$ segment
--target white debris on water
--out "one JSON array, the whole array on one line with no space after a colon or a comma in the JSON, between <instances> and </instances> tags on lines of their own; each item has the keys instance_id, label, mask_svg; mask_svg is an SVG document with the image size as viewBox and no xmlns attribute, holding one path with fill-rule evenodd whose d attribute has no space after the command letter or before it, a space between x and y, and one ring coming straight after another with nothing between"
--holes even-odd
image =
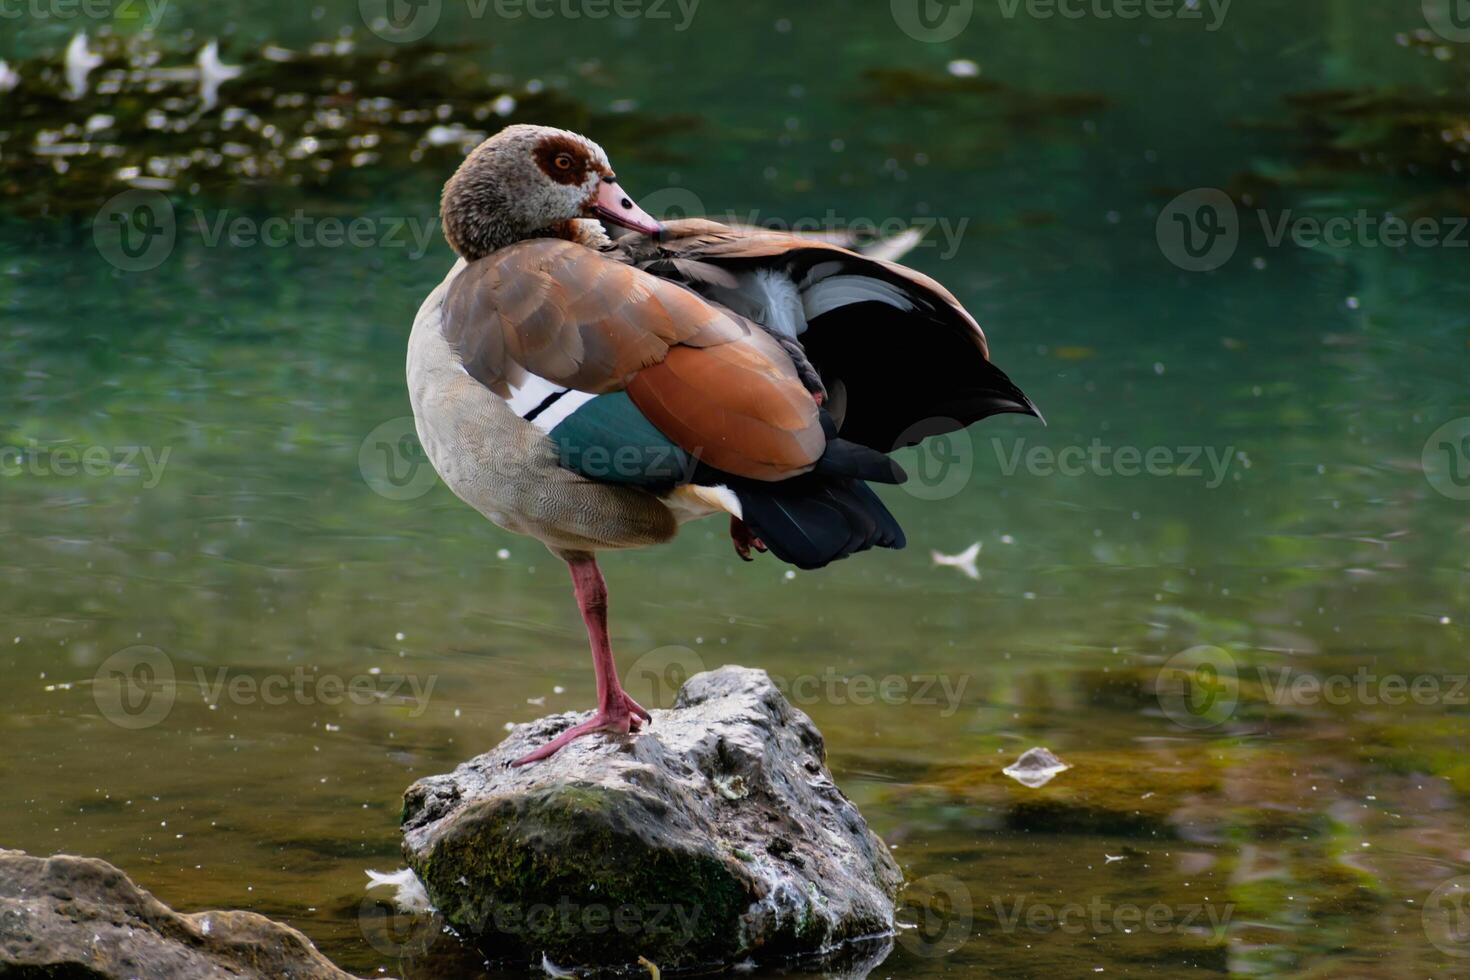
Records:
<instances>
[{"instance_id":1,"label":"white debris on water","mask_svg":"<svg viewBox=\"0 0 1470 980\"><path fill-rule=\"evenodd\" d=\"M201 104L200 112L207 112L218 106L218 94L221 84L239 77L243 71L242 66L227 65L222 62L219 56L218 42L212 40L200 50L196 60L199 76L199 89Z\"/></svg>"},{"instance_id":2,"label":"white debris on water","mask_svg":"<svg viewBox=\"0 0 1470 980\"><path fill-rule=\"evenodd\" d=\"M1004 774L1029 788L1038 788L1045 785L1058 775L1071 767L1045 747L1035 747L1028 750L1014 763L1003 770Z\"/></svg>"},{"instance_id":3,"label":"white debris on water","mask_svg":"<svg viewBox=\"0 0 1470 980\"><path fill-rule=\"evenodd\" d=\"M64 62L69 94L72 99L79 99L89 91L87 81L91 71L102 64L103 58L90 49L86 32L80 32L73 37L66 50Z\"/></svg>"},{"instance_id":4,"label":"white debris on water","mask_svg":"<svg viewBox=\"0 0 1470 980\"><path fill-rule=\"evenodd\" d=\"M942 553L936 550L931 551L931 557L934 564L941 567L954 567L972 580L979 580L981 576L976 564L982 545L977 542L958 553L951 555Z\"/></svg>"},{"instance_id":5,"label":"white debris on water","mask_svg":"<svg viewBox=\"0 0 1470 980\"><path fill-rule=\"evenodd\" d=\"M368 890L381 886L388 886L396 889L392 900L401 911L419 914L426 914L434 910L422 883L411 869L406 868L390 873L384 873L366 869L366 874L371 879Z\"/></svg>"}]
</instances>

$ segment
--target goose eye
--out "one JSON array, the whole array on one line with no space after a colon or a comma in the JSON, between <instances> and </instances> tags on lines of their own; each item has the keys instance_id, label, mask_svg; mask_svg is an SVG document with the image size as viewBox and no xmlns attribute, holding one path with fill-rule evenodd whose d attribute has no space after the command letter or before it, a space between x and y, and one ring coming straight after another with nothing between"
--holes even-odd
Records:
<instances>
[{"instance_id":1,"label":"goose eye","mask_svg":"<svg viewBox=\"0 0 1470 980\"><path fill-rule=\"evenodd\" d=\"M565 152L557 155L554 161L554 165L558 170L567 171L572 169L574 162L571 156Z\"/></svg>"}]
</instances>

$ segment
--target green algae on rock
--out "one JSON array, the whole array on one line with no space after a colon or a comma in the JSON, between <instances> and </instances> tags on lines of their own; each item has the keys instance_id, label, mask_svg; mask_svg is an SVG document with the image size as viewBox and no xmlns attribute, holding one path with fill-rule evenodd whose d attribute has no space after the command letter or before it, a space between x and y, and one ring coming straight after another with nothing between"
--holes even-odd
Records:
<instances>
[{"instance_id":1,"label":"green algae on rock","mask_svg":"<svg viewBox=\"0 0 1470 980\"><path fill-rule=\"evenodd\" d=\"M628 969L642 957L668 970L836 953L842 946L893 933L893 901L902 880L897 865L826 771L823 738L804 714L791 706L762 671L728 667L689 679L671 710L656 712L653 724L635 737L583 739L538 764L511 770L506 764L570 723L575 715L553 716L519 728L497 748L447 774L419 781L406 792L404 854L448 923L492 960L548 961L577 971ZM738 779L745 793L723 792Z\"/></svg>"}]
</instances>

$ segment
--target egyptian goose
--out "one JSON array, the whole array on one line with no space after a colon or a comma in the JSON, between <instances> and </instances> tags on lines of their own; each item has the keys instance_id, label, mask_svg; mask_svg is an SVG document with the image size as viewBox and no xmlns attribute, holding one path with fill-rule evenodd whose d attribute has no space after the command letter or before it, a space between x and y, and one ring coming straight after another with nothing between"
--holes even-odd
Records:
<instances>
[{"instance_id":1,"label":"egyptian goose","mask_svg":"<svg viewBox=\"0 0 1470 980\"><path fill-rule=\"evenodd\" d=\"M607 630L607 591L594 554L668 541L688 519L728 513L736 552L747 561L753 548L808 570L873 547L903 548L904 534L867 482L901 483L905 476L885 453L1001 412L1040 415L1028 398L990 361L982 329L942 285L914 271L822 241L695 218L659 224L624 193L602 148L579 134L517 124L474 149L443 189L442 231L460 259L421 306L409 342L407 375L418 435L436 471L452 491L496 525L540 540L567 564L592 647L598 702L595 713L514 763L540 760L589 732L635 732L651 715L621 689Z\"/></svg>"}]
</instances>

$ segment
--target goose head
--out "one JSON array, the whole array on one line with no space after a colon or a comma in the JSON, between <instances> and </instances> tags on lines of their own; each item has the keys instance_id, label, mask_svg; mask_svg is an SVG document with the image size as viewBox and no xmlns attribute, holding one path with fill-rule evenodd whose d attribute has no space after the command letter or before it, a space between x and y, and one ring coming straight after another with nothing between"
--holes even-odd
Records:
<instances>
[{"instance_id":1,"label":"goose head","mask_svg":"<svg viewBox=\"0 0 1470 980\"><path fill-rule=\"evenodd\" d=\"M445 186L440 209L445 238L458 254L471 261L523 239L541 237L578 237L576 222L593 220L657 237L662 227L623 191L604 151L598 144L576 133L542 126L516 125L506 128L474 149Z\"/></svg>"}]
</instances>

